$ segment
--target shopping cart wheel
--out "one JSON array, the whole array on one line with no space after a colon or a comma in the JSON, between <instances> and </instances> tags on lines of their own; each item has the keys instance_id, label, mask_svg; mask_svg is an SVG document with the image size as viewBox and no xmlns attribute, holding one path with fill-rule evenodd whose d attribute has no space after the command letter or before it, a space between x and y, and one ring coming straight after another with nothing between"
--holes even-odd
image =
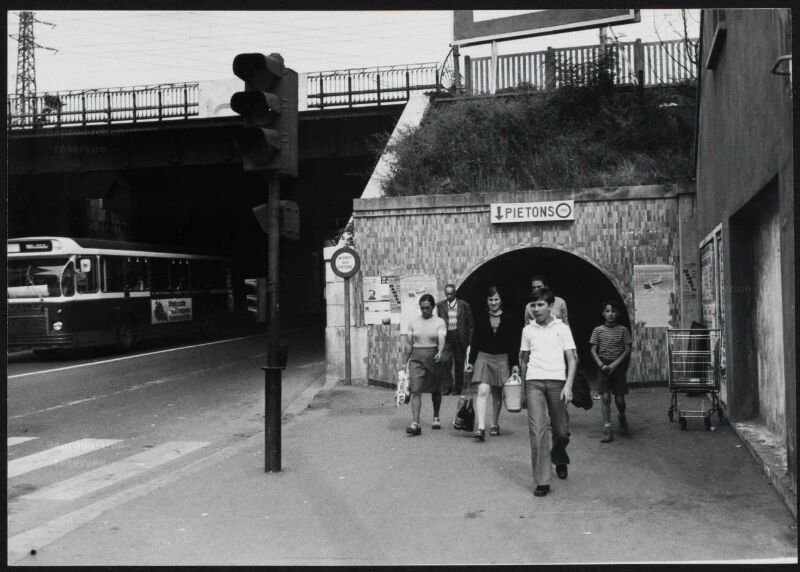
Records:
<instances>
[{"instance_id":1,"label":"shopping cart wheel","mask_svg":"<svg viewBox=\"0 0 800 572\"><path fill-rule=\"evenodd\" d=\"M711 421L710 417L705 417L704 419L705 427L706 431L711 430Z\"/></svg>"},{"instance_id":2,"label":"shopping cart wheel","mask_svg":"<svg viewBox=\"0 0 800 572\"><path fill-rule=\"evenodd\" d=\"M679 417L679 422L681 430L686 430L687 428L687 423L686 418L682 417Z\"/></svg>"}]
</instances>

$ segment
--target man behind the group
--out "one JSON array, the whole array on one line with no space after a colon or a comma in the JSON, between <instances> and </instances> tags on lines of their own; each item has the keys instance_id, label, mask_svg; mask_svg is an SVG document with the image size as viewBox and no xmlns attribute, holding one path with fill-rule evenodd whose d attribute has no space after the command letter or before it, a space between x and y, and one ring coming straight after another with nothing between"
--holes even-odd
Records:
<instances>
[{"instance_id":1,"label":"man behind the group","mask_svg":"<svg viewBox=\"0 0 800 572\"><path fill-rule=\"evenodd\" d=\"M437 305L438 316L446 322L447 326L446 342L443 358L443 366L448 373L454 364L454 385L449 393L461 394L463 385L463 374L467 347L471 344L474 330L474 321L470 305L465 301L456 297L456 286L448 283L444 288L445 300L440 301Z\"/></svg>"},{"instance_id":2,"label":"man behind the group","mask_svg":"<svg viewBox=\"0 0 800 572\"><path fill-rule=\"evenodd\" d=\"M565 300L555 295L551 310L551 315L555 318L560 319L564 324L569 325L567 306ZM531 286L532 290L549 288L546 277L542 275L534 275L531 279ZM530 323L534 320L533 307L532 301L526 305L524 316L524 322L526 325Z\"/></svg>"},{"instance_id":3,"label":"man behind the group","mask_svg":"<svg viewBox=\"0 0 800 572\"><path fill-rule=\"evenodd\" d=\"M570 462L566 449L569 439L568 417L566 404L572 399L572 389L577 363L576 347L569 328L559 319L552 316L550 310L554 300L552 292L546 289L535 289L530 298L535 321L523 327L519 359L520 372L525 382L532 467L536 496L544 496L549 492L552 469L551 463L556 465L556 472L560 479L567 479L567 466ZM548 435L548 413L552 432L552 447Z\"/></svg>"}]
</instances>

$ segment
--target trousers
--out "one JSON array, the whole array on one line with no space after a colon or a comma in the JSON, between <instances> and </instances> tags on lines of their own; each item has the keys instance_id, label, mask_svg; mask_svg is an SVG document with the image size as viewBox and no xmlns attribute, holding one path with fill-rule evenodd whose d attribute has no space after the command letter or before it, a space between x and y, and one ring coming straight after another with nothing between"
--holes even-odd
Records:
<instances>
[{"instance_id":1,"label":"trousers","mask_svg":"<svg viewBox=\"0 0 800 572\"><path fill-rule=\"evenodd\" d=\"M566 381L560 380L526 380L525 385L527 401L527 412L533 477L535 486L549 485L552 477L552 464L565 465L571 463L566 451L569 440L569 419L566 403L559 397ZM548 413L551 432L548 432Z\"/></svg>"},{"instance_id":2,"label":"trousers","mask_svg":"<svg viewBox=\"0 0 800 572\"><path fill-rule=\"evenodd\" d=\"M461 393L463 386L463 376L465 361L466 348L461 345L457 330L449 330L446 335L445 347L443 354L444 367L449 375L452 366L454 370L453 385L453 393Z\"/></svg>"}]
</instances>

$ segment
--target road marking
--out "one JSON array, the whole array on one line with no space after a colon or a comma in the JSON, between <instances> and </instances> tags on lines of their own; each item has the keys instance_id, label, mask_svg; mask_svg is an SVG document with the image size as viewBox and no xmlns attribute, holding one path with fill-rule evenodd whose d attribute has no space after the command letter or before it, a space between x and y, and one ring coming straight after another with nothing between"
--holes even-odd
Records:
<instances>
[{"instance_id":1,"label":"road marking","mask_svg":"<svg viewBox=\"0 0 800 572\"><path fill-rule=\"evenodd\" d=\"M7 446L9 447L29 441L37 439L37 437L8 437L7 442Z\"/></svg>"},{"instance_id":2,"label":"road marking","mask_svg":"<svg viewBox=\"0 0 800 572\"><path fill-rule=\"evenodd\" d=\"M22 497L27 499L54 500L64 501L77 499L85 495L118 483L136 476L144 472L188 454L209 444L205 442L168 442L151 449L46 487Z\"/></svg>"},{"instance_id":3,"label":"road marking","mask_svg":"<svg viewBox=\"0 0 800 572\"><path fill-rule=\"evenodd\" d=\"M267 334L255 334L257 335L246 336L192 345L173 348L140 354L120 357L106 360L96 361L64 367L12 375L7 377L8 380L21 378L34 375L45 374L85 367L110 363L125 360L151 356L164 353L196 348L246 339L263 336Z\"/></svg>"},{"instance_id":4,"label":"road marking","mask_svg":"<svg viewBox=\"0 0 800 572\"><path fill-rule=\"evenodd\" d=\"M48 466L82 455L93 452L122 441L118 439L83 439L75 441L42 451L38 453L12 460L8 462L8 478L10 478Z\"/></svg>"},{"instance_id":5,"label":"road marking","mask_svg":"<svg viewBox=\"0 0 800 572\"><path fill-rule=\"evenodd\" d=\"M31 411L17 415L8 417L8 421L21 418L32 415L49 412L55 410L92 401L99 399L142 389L178 379L182 377L192 376L201 373L212 370L214 368L204 368L202 369L185 372L177 375L165 377L134 385L124 389L104 394L95 395L87 398L66 402L53 406L39 410Z\"/></svg>"}]
</instances>

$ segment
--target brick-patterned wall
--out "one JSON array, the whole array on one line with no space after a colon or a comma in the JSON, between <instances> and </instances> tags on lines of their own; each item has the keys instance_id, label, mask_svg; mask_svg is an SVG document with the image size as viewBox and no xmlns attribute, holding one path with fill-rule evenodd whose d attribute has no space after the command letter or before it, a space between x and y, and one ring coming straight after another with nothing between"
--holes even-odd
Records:
<instances>
[{"instance_id":1,"label":"brick-patterned wall","mask_svg":"<svg viewBox=\"0 0 800 572\"><path fill-rule=\"evenodd\" d=\"M683 191L673 184L638 187L403 197L395 198L361 199L354 201L354 223L356 244L362 258L361 275L400 275L423 274L437 277L438 291L455 276L459 285L481 265L505 252L538 246L559 249L578 256L591 263L603 272L625 301L631 321L634 344L628 378L631 383L664 382L668 374L665 328L647 328L636 321L633 300L633 264L666 264L675 267L675 291L680 293L678 221L678 194ZM368 326L367 373L369 380L391 383L402 364L407 342L396 325ZM564 199L575 199L575 221L492 225L489 218L489 203L539 202ZM670 311L678 327L681 312L676 298Z\"/></svg>"}]
</instances>

